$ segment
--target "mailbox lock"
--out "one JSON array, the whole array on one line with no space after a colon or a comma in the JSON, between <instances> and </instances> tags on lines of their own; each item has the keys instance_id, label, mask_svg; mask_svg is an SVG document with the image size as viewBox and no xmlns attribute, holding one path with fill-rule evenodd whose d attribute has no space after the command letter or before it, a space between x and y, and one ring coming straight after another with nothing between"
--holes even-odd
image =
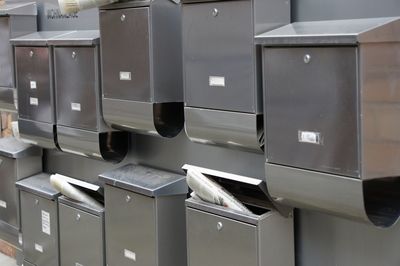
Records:
<instances>
[{"instance_id":1,"label":"mailbox lock","mask_svg":"<svg viewBox=\"0 0 400 266\"><path fill-rule=\"evenodd\" d=\"M120 18L122 22L125 21L126 17L123 13Z\"/></svg>"},{"instance_id":2,"label":"mailbox lock","mask_svg":"<svg viewBox=\"0 0 400 266\"><path fill-rule=\"evenodd\" d=\"M219 13L219 10L216 8L215 7L212 11L212 15L215 17L217 17Z\"/></svg>"},{"instance_id":3,"label":"mailbox lock","mask_svg":"<svg viewBox=\"0 0 400 266\"><path fill-rule=\"evenodd\" d=\"M39 204L39 200L37 199L35 199L35 205L38 205Z\"/></svg>"},{"instance_id":4,"label":"mailbox lock","mask_svg":"<svg viewBox=\"0 0 400 266\"><path fill-rule=\"evenodd\" d=\"M78 213L76 216L76 221L79 221L81 217L82 216Z\"/></svg>"},{"instance_id":5,"label":"mailbox lock","mask_svg":"<svg viewBox=\"0 0 400 266\"><path fill-rule=\"evenodd\" d=\"M29 56L32 57L33 57L34 53L32 50L29 52Z\"/></svg>"},{"instance_id":6,"label":"mailbox lock","mask_svg":"<svg viewBox=\"0 0 400 266\"><path fill-rule=\"evenodd\" d=\"M75 59L76 59L77 55L77 54L74 50L72 53L72 58Z\"/></svg>"},{"instance_id":7,"label":"mailbox lock","mask_svg":"<svg viewBox=\"0 0 400 266\"><path fill-rule=\"evenodd\" d=\"M311 55L309 54L304 55L304 59L303 57L304 63L306 63L307 64L311 62Z\"/></svg>"},{"instance_id":8,"label":"mailbox lock","mask_svg":"<svg viewBox=\"0 0 400 266\"><path fill-rule=\"evenodd\" d=\"M131 196L127 195L126 197L126 201L128 204L131 200Z\"/></svg>"},{"instance_id":9,"label":"mailbox lock","mask_svg":"<svg viewBox=\"0 0 400 266\"><path fill-rule=\"evenodd\" d=\"M222 230L223 226L222 222L218 222L217 225L217 230L220 231Z\"/></svg>"}]
</instances>

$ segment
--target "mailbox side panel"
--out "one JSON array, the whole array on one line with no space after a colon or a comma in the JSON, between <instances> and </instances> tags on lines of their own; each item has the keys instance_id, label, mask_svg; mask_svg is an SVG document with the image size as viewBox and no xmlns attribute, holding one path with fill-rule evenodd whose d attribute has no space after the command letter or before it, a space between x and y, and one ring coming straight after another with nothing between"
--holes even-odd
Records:
<instances>
[{"instance_id":1,"label":"mailbox side panel","mask_svg":"<svg viewBox=\"0 0 400 266\"><path fill-rule=\"evenodd\" d=\"M266 125L267 160L271 163L343 175L356 178L360 178L359 151L359 132L358 65L357 60L358 56L357 47L294 47L290 48L265 48L264 59L264 65Z\"/></svg>"},{"instance_id":2,"label":"mailbox side panel","mask_svg":"<svg viewBox=\"0 0 400 266\"><path fill-rule=\"evenodd\" d=\"M36 265L45 266L59 266L59 261L58 229L58 210L57 203L21 190L21 220L23 239L23 250L26 260Z\"/></svg>"},{"instance_id":3,"label":"mailbox side panel","mask_svg":"<svg viewBox=\"0 0 400 266\"><path fill-rule=\"evenodd\" d=\"M135 265L140 266L157 265L156 258L156 249L155 203L153 198L147 197L121 189L106 185L105 188L105 214L107 266L128 266Z\"/></svg>"},{"instance_id":4,"label":"mailbox side panel","mask_svg":"<svg viewBox=\"0 0 400 266\"><path fill-rule=\"evenodd\" d=\"M13 87L14 83L13 59L11 46L9 42L10 38L10 18L5 16L6 17L0 17L0 87Z\"/></svg>"},{"instance_id":5,"label":"mailbox side panel","mask_svg":"<svg viewBox=\"0 0 400 266\"><path fill-rule=\"evenodd\" d=\"M20 228L17 219L17 209L18 199L17 190L15 186L16 179L16 160L14 159L4 157L0 157L0 219L5 222L15 227L16 228Z\"/></svg>"}]
</instances>

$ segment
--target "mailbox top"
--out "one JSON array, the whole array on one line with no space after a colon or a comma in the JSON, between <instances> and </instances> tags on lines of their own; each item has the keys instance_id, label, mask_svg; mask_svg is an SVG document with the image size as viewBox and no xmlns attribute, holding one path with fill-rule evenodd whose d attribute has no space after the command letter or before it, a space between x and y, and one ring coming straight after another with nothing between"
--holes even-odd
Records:
<instances>
[{"instance_id":1,"label":"mailbox top","mask_svg":"<svg viewBox=\"0 0 400 266\"><path fill-rule=\"evenodd\" d=\"M6 4L0 6L0 16L15 16L22 15L27 16L31 15L32 16L36 16L37 14L37 6L35 2L31 2L27 3L4 3Z\"/></svg>"},{"instance_id":2,"label":"mailbox top","mask_svg":"<svg viewBox=\"0 0 400 266\"><path fill-rule=\"evenodd\" d=\"M73 33L73 31L39 31L41 32L37 32L26 35L16 38L10 40L11 44L15 45L16 46L46 46L49 44L49 40L66 35Z\"/></svg>"},{"instance_id":3,"label":"mailbox top","mask_svg":"<svg viewBox=\"0 0 400 266\"><path fill-rule=\"evenodd\" d=\"M144 166L131 164L129 164L102 174L98 177L107 184L151 197L155 197L187 194L188 190L185 177L181 175Z\"/></svg>"},{"instance_id":4,"label":"mailbox top","mask_svg":"<svg viewBox=\"0 0 400 266\"><path fill-rule=\"evenodd\" d=\"M52 38L48 40L48 44L50 45L59 46L91 46L98 45L100 42L100 31L98 30L84 30L80 31L75 31Z\"/></svg>"},{"instance_id":5,"label":"mailbox top","mask_svg":"<svg viewBox=\"0 0 400 266\"><path fill-rule=\"evenodd\" d=\"M363 19L341 20L324 21L302 22L293 23L271 31L256 36L256 43L266 46L294 46L317 45L357 45L363 43L400 42L400 17L387 17L385 18L373 18Z\"/></svg>"},{"instance_id":6,"label":"mailbox top","mask_svg":"<svg viewBox=\"0 0 400 266\"><path fill-rule=\"evenodd\" d=\"M50 181L50 175L46 173L41 173L21 180L17 182L16 183L17 188L24 191L40 196L49 200L56 200L61 193L54 189L51 184Z\"/></svg>"},{"instance_id":7,"label":"mailbox top","mask_svg":"<svg viewBox=\"0 0 400 266\"><path fill-rule=\"evenodd\" d=\"M41 148L22 142L13 137L7 137L5 138L1 138L0 141L0 155L16 159L31 156L41 156L42 152Z\"/></svg>"}]
</instances>

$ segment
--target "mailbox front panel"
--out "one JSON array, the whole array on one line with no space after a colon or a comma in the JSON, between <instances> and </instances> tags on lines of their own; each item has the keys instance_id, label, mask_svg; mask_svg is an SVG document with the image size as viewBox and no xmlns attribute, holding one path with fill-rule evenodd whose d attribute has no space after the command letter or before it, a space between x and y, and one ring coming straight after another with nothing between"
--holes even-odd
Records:
<instances>
[{"instance_id":1,"label":"mailbox front panel","mask_svg":"<svg viewBox=\"0 0 400 266\"><path fill-rule=\"evenodd\" d=\"M103 223L100 217L84 212L63 204L59 204L60 244L60 265L63 266L87 265L100 266L104 266L103 233Z\"/></svg>"},{"instance_id":2,"label":"mailbox front panel","mask_svg":"<svg viewBox=\"0 0 400 266\"><path fill-rule=\"evenodd\" d=\"M57 108L57 124L65 126L90 130L97 130L97 116L98 112L96 103L97 97L96 98L97 89L96 72L97 68L96 64L96 49L92 47L54 47L55 63L55 73Z\"/></svg>"},{"instance_id":3,"label":"mailbox front panel","mask_svg":"<svg viewBox=\"0 0 400 266\"><path fill-rule=\"evenodd\" d=\"M183 35L185 102L187 106L232 111L253 113L257 111L256 100L257 94L255 80L255 59L254 32L251 1L227 1L189 4L183 5Z\"/></svg>"},{"instance_id":4,"label":"mailbox front panel","mask_svg":"<svg viewBox=\"0 0 400 266\"><path fill-rule=\"evenodd\" d=\"M52 106L52 101L50 69L50 50L46 47L16 47L15 50L16 63L17 79L18 99L19 117L40 122L53 123L54 113Z\"/></svg>"},{"instance_id":5,"label":"mailbox front panel","mask_svg":"<svg viewBox=\"0 0 400 266\"><path fill-rule=\"evenodd\" d=\"M152 96L150 90L151 85L150 78L150 41L149 8L146 7L115 10L104 10L100 11L100 21L102 56L103 82L103 93L105 98L134 101L149 102Z\"/></svg>"},{"instance_id":6,"label":"mailbox front panel","mask_svg":"<svg viewBox=\"0 0 400 266\"><path fill-rule=\"evenodd\" d=\"M156 243L156 227L155 204L154 198L144 196L107 185L105 187L105 194L106 240L107 266L128 266L135 265L139 266L158 265L156 256L157 252Z\"/></svg>"},{"instance_id":7,"label":"mailbox front panel","mask_svg":"<svg viewBox=\"0 0 400 266\"><path fill-rule=\"evenodd\" d=\"M10 30L9 17L0 17L0 87L13 87L14 83L13 81L14 77L13 66L14 66L12 57L11 46L9 42L10 36Z\"/></svg>"},{"instance_id":8,"label":"mailbox front panel","mask_svg":"<svg viewBox=\"0 0 400 266\"><path fill-rule=\"evenodd\" d=\"M15 186L15 182L17 181L16 174L16 161L17 160L3 157L0 157L0 219L5 222L15 227L15 228L19 228L17 217L17 211L18 197L17 190Z\"/></svg>"},{"instance_id":9,"label":"mailbox front panel","mask_svg":"<svg viewBox=\"0 0 400 266\"><path fill-rule=\"evenodd\" d=\"M45 266L59 266L58 255L58 220L57 203L53 201L22 191L21 192L21 221L23 237L23 250L26 260L36 265Z\"/></svg>"},{"instance_id":10,"label":"mailbox front panel","mask_svg":"<svg viewBox=\"0 0 400 266\"><path fill-rule=\"evenodd\" d=\"M193 209L187 207L187 226L188 252L188 265L193 266L218 266L222 265L237 266L258 266L258 260L257 229L255 226L211 214Z\"/></svg>"},{"instance_id":11,"label":"mailbox front panel","mask_svg":"<svg viewBox=\"0 0 400 266\"><path fill-rule=\"evenodd\" d=\"M305 48L266 48L264 55L264 63L266 124L267 162L354 177L360 176L359 165L359 141L357 137L359 132L358 79L357 64L357 47L331 47Z\"/></svg>"}]
</instances>

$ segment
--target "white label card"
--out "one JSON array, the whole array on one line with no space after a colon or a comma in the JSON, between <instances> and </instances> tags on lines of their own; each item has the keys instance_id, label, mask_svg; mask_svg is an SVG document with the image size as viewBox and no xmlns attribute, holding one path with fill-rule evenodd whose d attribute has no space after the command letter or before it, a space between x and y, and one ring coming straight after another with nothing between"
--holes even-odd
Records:
<instances>
[{"instance_id":1,"label":"white label card","mask_svg":"<svg viewBox=\"0 0 400 266\"><path fill-rule=\"evenodd\" d=\"M299 142L306 143L321 145L321 135L319 132L305 131L299 131L298 134L298 138Z\"/></svg>"},{"instance_id":2,"label":"white label card","mask_svg":"<svg viewBox=\"0 0 400 266\"><path fill-rule=\"evenodd\" d=\"M35 250L41 253L43 253L43 246L39 245L40 244L35 243Z\"/></svg>"},{"instance_id":3,"label":"white label card","mask_svg":"<svg viewBox=\"0 0 400 266\"><path fill-rule=\"evenodd\" d=\"M7 208L7 202L2 200L0 200L0 207L5 208Z\"/></svg>"},{"instance_id":4,"label":"white label card","mask_svg":"<svg viewBox=\"0 0 400 266\"><path fill-rule=\"evenodd\" d=\"M80 113L81 109L81 104L79 103L71 103L71 109L74 111L79 111Z\"/></svg>"},{"instance_id":5,"label":"white label card","mask_svg":"<svg viewBox=\"0 0 400 266\"><path fill-rule=\"evenodd\" d=\"M30 88L33 89L37 89L37 85L36 81L30 81Z\"/></svg>"},{"instance_id":6,"label":"white label card","mask_svg":"<svg viewBox=\"0 0 400 266\"><path fill-rule=\"evenodd\" d=\"M39 100L38 102L38 98L30 97L30 105L38 106Z\"/></svg>"},{"instance_id":7,"label":"white label card","mask_svg":"<svg viewBox=\"0 0 400 266\"><path fill-rule=\"evenodd\" d=\"M42 232L46 234L51 235L50 217L50 213L43 210L41 211L42 223Z\"/></svg>"},{"instance_id":8,"label":"white label card","mask_svg":"<svg viewBox=\"0 0 400 266\"><path fill-rule=\"evenodd\" d=\"M124 249L124 255L126 258L131 260L136 261L136 253L126 249Z\"/></svg>"},{"instance_id":9,"label":"white label card","mask_svg":"<svg viewBox=\"0 0 400 266\"><path fill-rule=\"evenodd\" d=\"M75 266L83 266L83 265L77 262L76 261Z\"/></svg>"},{"instance_id":10,"label":"white label card","mask_svg":"<svg viewBox=\"0 0 400 266\"><path fill-rule=\"evenodd\" d=\"M119 74L121 82L122 81L130 81L132 77L131 72L127 72L121 71Z\"/></svg>"},{"instance_id":11,"label":"white label card","mask_svg":"<svg viewBox=\"0 0 400 266\"><path fill-rule=\"evenodd\" d=\"M214 87L225 87L225 77L219 76L210 76L209 79L209 86Z\"/></svg>"}]
</instances>

